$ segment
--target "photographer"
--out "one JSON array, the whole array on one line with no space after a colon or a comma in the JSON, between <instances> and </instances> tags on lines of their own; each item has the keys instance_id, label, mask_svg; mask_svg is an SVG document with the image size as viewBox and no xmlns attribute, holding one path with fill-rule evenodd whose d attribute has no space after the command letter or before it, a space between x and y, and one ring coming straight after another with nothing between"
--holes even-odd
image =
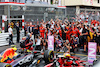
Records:
<instances>
[{"instance_id":1,"label":"photographer","mask_svg":"<svg viewBox=\"0 0 100 67\"><path fill-rule=\"evenodd\" d=\"M41 39L37 36L36 35L35 41L36 45L35 49L37 50L41 50Z\"/></svg>"},{"instance_id":2,"label":"photographer","mask_svg":"<svg viewBox=\"0 0 100 67\"><path fill-rule=\"evenodd\" d=\"M71 42L72 50L75 54L76 50L77 52L78 50L79 38L74 35L72 36L71 37Z\"/></svg>"},{"instance_id":3,"label":"photographer","mask_svg":"<svg viewBox=\"0 0 100 67\"><path fill-rule=\"evenodd\" d=\"M66 40L64 43L64 52L70 53L70 45L69 40Z\"/></svg>"}]
</instances>

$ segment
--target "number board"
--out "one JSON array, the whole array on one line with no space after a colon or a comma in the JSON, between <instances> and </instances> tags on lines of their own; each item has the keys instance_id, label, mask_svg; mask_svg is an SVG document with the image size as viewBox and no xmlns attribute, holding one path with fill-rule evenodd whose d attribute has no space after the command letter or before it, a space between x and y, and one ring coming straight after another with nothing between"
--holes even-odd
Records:
<instances>
[{"instance_id":1,"label":"number board","mask_svg":"<svg viewBox=\"0 0 100 67\"><path fill-rule=\"evenodd\" d=\"M48 36L48 50L54 50L54 36Z\"/></svg>"},{"instance_id":2,"label":"number board","mask_svg":"<svg viewBox=\"0 0 100 67\"><path fill-rule=\"evenodd\" d=\"M89 42L88 45L88 62L92 64L95 59L96 61L96 51L97 43L93 42Z\"/></svg>"}]
</instances>

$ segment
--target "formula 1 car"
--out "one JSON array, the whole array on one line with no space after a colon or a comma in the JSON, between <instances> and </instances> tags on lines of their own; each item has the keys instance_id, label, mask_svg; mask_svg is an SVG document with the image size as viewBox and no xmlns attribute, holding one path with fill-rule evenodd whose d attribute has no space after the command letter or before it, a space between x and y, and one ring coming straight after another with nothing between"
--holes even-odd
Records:
<instances>
[{"instance_id":1,"label":"formula 1 car","mask_svg":"<svg viewBox=\"0 0 100 67\"><path fill-rule=\"evenodd\" d=\"M28 66L29 62L30 64L34 56L34 54L30 53L21 54L18 52L16 47L15 46L11 46L13 47L7 49L0 54L0 67L15 67L20 66L18 67Z\"/></svg>"},{"instance_id":2,"label":"formula 1 car","mask_svg":"<svg viewBox=\"0 0 100 67\"><path fill-rule=\"evenodd\" d=\"M62 54L64 55L57 55L54 61L54 62L51 63L43 67L85 67L85 64L82 62L86 62L79 59L81 58L79 58L74 56L70 56L70 54L66 53Z\"/></svg>"},{"instance_id":3,"label":"formula 1 car","mask_svg":"<svg viewBox=\"0 0 100 67\"><path fill-rule=\"evenodd\" d=\"M44 53L44 55L38 55L35 59L34 57L32 64L28 67L44 67L46 63L47 64L50 63L54 61L54 52L50 50L45 50ZM43 63L42 64L42 62L43 62Z\"/></svg>"},{"instance_id":4,"label":"formula 1 car","mask_svg":"<svg viewBox=\"0 0 100 67\"><path fill-rule=\"evenodd\" d=\"M22 48L17 49L13 44L12 47L7 49L0 54L0 67L26 67L30 65L31 63L32 65L33 59L37 57L37 55L42 55L40 51L30 51L28 52L27 50L23 50ZM48 50L46 51L50 52L46 55L46 57L50 58L52 58L50 57L54 55L52 51ZM46 61L51 62L53 61L51 60L45 59ZM45 58L45 55L42 57L40 58ZM39 61L38 62L39 64Z\"/></svg>"}]
</instances>

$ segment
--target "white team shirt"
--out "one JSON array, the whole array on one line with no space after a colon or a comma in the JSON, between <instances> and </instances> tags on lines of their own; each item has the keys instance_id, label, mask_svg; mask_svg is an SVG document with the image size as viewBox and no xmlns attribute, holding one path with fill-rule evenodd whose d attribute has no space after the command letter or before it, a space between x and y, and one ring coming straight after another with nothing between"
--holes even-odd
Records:
<instances>
[{"instance_id":1,"label":"white team shirt","mask_svg":"<svg viewBox=\"0 0 100 67\"><path fill-rule=\"evenodd\" d=\"M8 28L9 35L13 34L12 33L12 28L10 28L12 27Z\"/></svg>"},{"instance_id":2,"label":"white team shirt","mask_svg":"<svg viewBox=\"0 0 100 67\"><path fill-rule=\"evenodd\" d=\"M40 39L37 39L36 45L40 45L41 41Z\"/></svg>"}]
</instances>

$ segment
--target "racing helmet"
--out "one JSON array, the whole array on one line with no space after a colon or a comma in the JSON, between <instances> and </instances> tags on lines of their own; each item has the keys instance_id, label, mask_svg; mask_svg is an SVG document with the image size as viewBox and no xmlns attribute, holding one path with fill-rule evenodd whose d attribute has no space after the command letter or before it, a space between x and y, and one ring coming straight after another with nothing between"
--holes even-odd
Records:
<instances>
[{"instance_id":1,"label":"racing helmet","mask_svg":"<svg viewBox=\"0 0 100 67\"><path fill-rule=\"evenodd\" d=\"M72 56L68 53L65 53L63 54L64 58L69 57L70 57Z\"/></svg>"},{"instance_id":2,"label":"racing helmet","mask_svg":"<svg viewBox=\"0 0 100 67\"><path fill-rule=\"evenodd\" d=\"M17 50L16 45L11 45L11 47L15 52Z\"/></svg>"},{"instance_id":3,"label":"racing helmet","mask_svg":"<svg viewBox=\"0 0 100 67\"><path fill-rule=\"evenodd\" d=\"M18 49L16 48L11 48L15 51Z\"/></svg>"}]
</instances>

